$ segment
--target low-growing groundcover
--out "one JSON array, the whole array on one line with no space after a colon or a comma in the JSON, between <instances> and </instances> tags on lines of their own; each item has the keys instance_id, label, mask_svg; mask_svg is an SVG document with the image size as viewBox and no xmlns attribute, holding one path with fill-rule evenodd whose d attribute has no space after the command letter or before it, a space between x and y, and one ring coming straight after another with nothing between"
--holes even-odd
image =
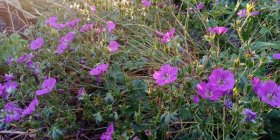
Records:
<instances>
[{"instance_id":1,"label":"low-growing groundcover","mask_svg":"<svg viewBox=\"0 0 280 140\"><path fill-rule=\"evenodd\" d=\"M140 0L122 1L100 0L87 0L83 1L70 1L58 6L51 15L44 17L36 24L24 32L28 40L22 39L19 35L15 34L8 36L3 33L0 37L0 57L1 61L0 78L1 113L0 134L6 139L12 138L25 139L100 139L104 140L117 139L121 140L126 139L228 139L278 139L280 135L279 127L280 119L280 85L279 67L280 63L280 23L280 2L276 0L253 0L249 1L213 0L184 0L178 1Z\"/></svg>"}]
</instances>

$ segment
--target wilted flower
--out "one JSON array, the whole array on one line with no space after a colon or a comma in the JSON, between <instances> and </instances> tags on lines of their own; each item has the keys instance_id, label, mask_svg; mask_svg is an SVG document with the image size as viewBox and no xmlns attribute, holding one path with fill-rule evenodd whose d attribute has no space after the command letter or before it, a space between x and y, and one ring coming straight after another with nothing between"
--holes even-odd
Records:
<instances>
[{"instance_id":1,"label":"wilted flower","mask_svg":"<svg viewBox=\"0 0 280 140\"><path fill-rule=\"evenodd\" d=\"M175 29L174 28L170 29L167 33L164 34L162 38L161 43L164 44L170 41L171 41L171 40L174 36L175 32Z\"/></svg>"},{"instance_id":2,"label":"wilted flower","mask_svg":"<svg viewBox=\"0 0 280 140\"><path fill-rule=\"evenodd\" d=\"M197 88L198 92L201 96L202 97L206 99L213 100L218 100L224 95L222 91L217 89L210 84L212 83L208 83L202 82L198 84L197 83Z\"/></svg>"},{"instance_id":3,"label":"wilted flower","mask_svg":"<svg viewBox=\"0 0 280 140\"><path fill-rule=\"evenodd\" d=\"M119 47L119 43L115 41L110 41L108 48L110 52L116 52L117 51Z\"/></svg>"},{"instance_id":4,"label":"wilted flower","mask_svg":"<svg viewBox=\"0 0 280 140\"><path fill-rule=\"evenodd\" d=\"M255 122L255 121L257 114L249 109L245 108L242 113L244 116L246 121L251 122Z\"/></svg>"},{"instance_id":5,"label":"wilted flower","mask_svg":"<svg viewBox=\"0 0 280 140\"><path fill-rule=\"evenodd\" d=\"M148 0L142 0L141 3L146 7L150 7L151 6L151 2Z\"/></svg>"},{"instance_id":6,"label":"wilted flower","mask_svg":"<svg viewBox=\"0 0 280 140\"><path fill-rule=\"evenodd\" d=\"M54 88L56 83L56 79L55 78L51 78L51 77L49 78L44 80L41 87L42 87L41 89L36 91L36 95L38 95L38 96L46 94L52 92L52 91Z\"/></svg>"},{"instance_id":7,"label":"wilted flower","mask_svg":"<svg viewBox=\"0 0 280 140\"><path fill-rule=\"evenodd\" d=\"M211 27L208 28L209 32L219 35L223 35L224 34L228 31L228 28L224 27L220 27L216 26L218 27L213 27L215 28Z\"/></svg>"},{"instance_id":8,"label":"wilted flower","mask_svg":"<svg viewBox=\"0 0 280 140\"><path fill-rule=\"evenodd\" d=\"M4 123L9 123L11 122L20 120L20 116L22 115L20 115L22 111L22 109L17 107L12 103L10 102L11 103L7 103L4 108L7 114L6 115L4 119L3 120Z\"/></svg>"},{"instance_id":9,"label":"wilted flower","mask_svg":"<svg viewBox=\"0 0 280 140\"><path fill-rule=\"evenodd\" d=\"M153 75L153 77L156 81L157 84L161 86L174 82L177 78L178 72L178 67L173 67L168 64L166 64L162 66L159 71L155 71Z\"/></svg>"},{"instance_id":10,"label":"wilted flower","mask_svg":"<svg viewBox=\"0 0 280 140\"><path fill-rule=\"evenodd\" d=\"M280 53L276 53L278 54L273 54L272 58L273 57L275 59L276 59L280 60Z\"/></svg>"},{"instance_id":11,"label":"wilted flower","mask_svg":"<svg viewBox=\"0 0 280 140\"><path fill-rule=\"evenodd\" d=\"M257 91L256 92L260 99L264 102L268 104L273 107L280 107L280 87L273 81L266 81L262 83L261 86L259 86Z\"/></svg>"},{"instance_id":12,"label":"wilted flower","mask_svg":"<svg viewBox=\"0 0 280 140\"><path fill-rule=\"evenodd\" d=\"M23 110L22 115L24 117L31 114L35 111L36 106L40 105L39 104L39 102L37 98L35 96L35 100L34 98L33 101L29 104L27 108Z\"/></svg>"},{"instance_id":13,"label":"wilted flower","mask_svg":"<svg viewBox=\"0 0 280 140\"><path fill-rule=\"evenodd\" d=\"M107 26L106 26L109 33L113 33L114 30L116 26L114 22L112 21L108 21L107 24Z\"/></svg>"},{"instance_id":14,"label":"wilted flower","mask_svg":"<svg viewBox=\"0 0 280 140\"><path fill-rule=\"evenodd\" d=\"M200 10L202 10L204 7L205 6L203 2L199 2L197 5L197 9Z\"/></svg>"},{"instance_id":15,"label":"wilted flower","mask_svg":"<svg viewBox=\"0 0 280 140\"><path fill-rule=\"evenodd\" d=\"M112 136L114 132L114 128L113 123L110 123L110 124L106 130L106 132L102 133L101 137L100 135L100 140L113 140L112 137Z\"/></svg>"},{"instance_id":16,"label":"wilted flower","mask_svg":"<svg viewBox=\"0 0 280 140\"><path fill-rule=\"evenodd\" d=\"M197 104L201 101L200 100L199 96L195 95L193 97L193 101L196 105Z\"/></svg>"},{"instance_id":17,"label":"wilted flower","mask_svg":"<svg viewBox=\"0 0 280 140\"><path fill-rule=\"evenodd\" d=\"M220 90L224 92L228 90L234 89L233 88L235 84L234 76L230 71L221 69L215 69L211 74L209 77L209 82L211 85L219 90Z\"/></svg>"},{"instance_id":18,"label":"wilted flower","mask_svg":"<svg viewBox=\"0 0 280 140\"><path fill-rule=\"evenodd\" d=\"M241 9L237 14L240 18L248 16L247 15L247 10L245 9Z\"/></svg>"},{"instance_id":19,"label":"wilted flower","mask_svg":"<svg viewBox=\"0 0 280 140\"><path fill-rule=\"evenodd\" d=\"M98 65L89 72L90 75L95 76L101 75L105 73L106 72L107 72L109 65L110 64L103 63Z\"/></svg>"},{"instance_id":20,"label":"wilted flower","mask_svg":"<svg viewBox=\"0 0 280 140\"><path fill-rule=\"evenodd\" d=\"M92 29L94 25L94 23L89 24L84 25L80 28L80 32L82 32L83 33L88 31Z\"/></svg>"},{"instance_id":21,"label":"wilted flower","mask_svg":"<svg viewBox=\"0 0 280 140\"><path fill-rule=\"evenodd\" d=\"M44 39L41 37L38 38L31 42L30 46L30 50L37 50L43 47L44 43Z\"/></svg>"}]
</instances>

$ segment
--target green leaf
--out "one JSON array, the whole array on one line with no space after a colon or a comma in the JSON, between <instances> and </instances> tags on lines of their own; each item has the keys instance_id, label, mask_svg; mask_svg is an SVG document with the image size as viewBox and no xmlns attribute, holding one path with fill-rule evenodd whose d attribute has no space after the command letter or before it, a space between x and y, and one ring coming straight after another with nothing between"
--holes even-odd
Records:
<instances>
[{"instance_id":1,"label":"green leaf","mask_svg":"<svg viewBox=\"0 0 280 140\"><path fill-rule=\"evenodd\" d=\"M264 42L258 41L252 46L252 50L256 50L263 49L261 50L266 49L273 49L271 48L276 49L280 49L280 44L271 43L269 42Z\"/></svg>"}]
</instances>

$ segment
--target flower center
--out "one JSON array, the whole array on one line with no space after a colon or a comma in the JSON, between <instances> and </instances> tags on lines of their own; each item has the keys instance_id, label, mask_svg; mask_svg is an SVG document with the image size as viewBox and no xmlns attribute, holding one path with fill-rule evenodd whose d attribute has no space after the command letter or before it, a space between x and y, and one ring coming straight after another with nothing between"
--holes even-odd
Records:
<instances>
[{"instance_id":1,"label":"flower center","mask_svg":"<svg viewBox=\"0 0 280 140\"><path fill-rule=\"evenodd\" d=\"M166 73L166 75L165 73L163 77L164 79L165 80L169 80L171 76L169 75L171 74Z\"/></svg>"},{"instance_id":2,"label":"flower center","mask_svg":"<svg viewBox=\"0 0 280 140\"><path fill-rule=\"evenodd\" d=\"M213 96L213 93L209 90L206 91L206 96L210 96L209 97Z\"/></svg>"},{"instance_id":3,"label":"flower center","mask_svg":"<svg viewBox=\"0 0 280 140\"><path fill-rule=\"evenodd\" d=\"M219 85L223 86L225 83L226 82L222 79L220 79L218 83Z\"/></svg>"},{"instance_id":4,"label":"flower center","mask_svg":"<svg viewBox=\"0 0 280 140\"><path fill-rule=\"evenodd\" d=\"M267 99L271 101L275 100L275 94L274 93L270 93L267 95Z\"/></svg>"}]
</instances>

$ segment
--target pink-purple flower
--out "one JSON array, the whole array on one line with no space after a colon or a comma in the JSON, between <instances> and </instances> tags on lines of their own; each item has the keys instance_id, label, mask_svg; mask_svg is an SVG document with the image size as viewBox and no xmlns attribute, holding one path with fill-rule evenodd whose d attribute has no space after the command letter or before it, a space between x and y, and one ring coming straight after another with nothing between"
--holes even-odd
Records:
<instances>
[{"instance_id":1,"label":"pink-purple flower","mask_svg":"<svg viewBox=\"0 0 280 140\"><path fill-rule=\"evenodd\" d=\"M168 32L163 35L161 42L163 44L165 44L173 39L175 33L175 29L173 28L171 28Z\"/></svg>"},{"instance_id":2,"label":"pink-purple flower","mask_svg":"<svg viewBox=\"0 0 280 140\"><path fill-rule=\"evenodd\" d=\"M69 21L65 23L65 26L70 28L73 29L76 27L81 20L79 19L75 19L70 21Z\"/></svg>"},{"instance_id":3,"label":"pink-purple flower","mask_svg":"<svg viewBox=\"0 0 280 140\"><path fill-rule=\"evenodd\" d=\"M66 28L65 27L65 25L63 24L58 23L58 17L54 16L52 16L48 18L45 22L46 24L56 29Z\"/></svg>"},{"instance_id":4,"label":"pink-purple flower","mask_svg":"<svg viewBox=\"0 0 280 140\"><path fill-rule=\"evenodd\" d=\"M31 42L30 46L30 50L37 50L43 47L44 43L44 39L42 37L38 37L40 38L37 38L33 41Z\"/></svg>"},{"instance_id":5,"label":"pink-purple flower","mask_svg":"<svg viewBox=\"0 0 280 140\"><path fill-rule=\"evenodd\" d=\"M244 117L247 122L255 122L255 120L257 116L257 114L251 110L246 108L244 108L242 113Z\"/></svg>"},{"instance_id":6,"label":"pink-purple flower","mask_svg":"<svg viewBox=\"0 0 280 140\"><path fill-rule=\"evenodd\" d=\"M21 116L22 109L17 107L16 106L16 105L10 102L11 103L7 103L4 108L7 114L6 115L4 119L3 120L4 123L9 123L11 122L20 120Z\"/></svg>"},{"instance_id":7,"label":"pink-purple flower","mask_svg":"<svg viewBox=\"0 0 280 140\"><path fill-rule=\"evenodd\" d=\"M266 81L262 83L261 84L257 89L257 91L255 91L261 100L266 103L273 107L278 108L276 107L280 107L280 87L273 81Z\"/></svg>"},{"instance_id":8,"label":"pink-purple flower","mask_svg":"<svg viewBox=\"0 0 280 140\"><path fill-rule=\"evenodd\" d=\"M155 71L153 75L153 77L156 81L157 84L161 86L171 83L175 81L176 81L178 73L178 67L172 67L171 65L167 64L166 64L162 66L161 67L159 71Z\"/></svg>"},{"instance_id":9,"label":"pink-purple flower","mask_svg":"<svg viewBox=\"0 0 280 140\"><path fill-rule=\"evenodd\" d=\"M200 10L202 10L204 7L205 6L203 2L199 2L197 5L197 9Z\"/></svg>"},{"instance_id":10,"label":"pink-purple flower","mask_svg":"<svg viewBox=\"0 0 280 140\"><path fill-rule=\"evenodd\" d=\"M245 9L241 9L237 14L238 16L242 18L242 17L246 17L247 15L247 10Z\"/></svg>"},{"instance_id":11,"label":"pink-purple flower","mask_svg":"<svg viewBox=\"0 0 280 140\"><path fill-rule=\"evenodd\" d=\"M95 23L93 23L84 25L80 28L80 32L85 33L83 32L87 32L93 28L94 24Z\"/></svg>"},{"instance_id":12,"label":"pink-purple flower","mask_svg":"<svg viewBox=\"0 0 280 140\"><path fill-rule=\"evenodd\" d=\"M100 140L113 140L112 136L113 138L114 128L113 123L109 123L111 124L107 127L106 132L102 133L101 137L100 135Z\"/></svg>"},{"instance_id":13,"label":"pink-purple flower","mask_svg":"<svg viewBox=\"0 0 280 140\"><path fill-rule=\"evenodd\" d=\"M39 102L37 98L35 97L32 102L31 101L27 108L24 109L22 113L22 117L24 117L31 114L35 111L37 105L38 107L39 103Z\"/></svg>"},{"instance_id":14,"label":"pink-purple flower","mask_svg":"<svg viewBox=\"0 0 280 140\"><path fill-rule=\"evenodd\" d=\"M95 6L91 6L91 13L95 13L96 9L96 7Z\"/></svg>"},{"instance_id":15,"label":"pink-purple flower","mask_svg":"<svg viewBox=\"0 0 280 140\"><path fill-rule=\"evenodd\" d=\"M213 71L209 77L209 81L213 87L217 88L219 90L223 91L223 92L233 89L233 88L235 84L234 76L230 71L226 70L225 70L218 68Z\"/></svg>"},{"instance_id":16,"label":"pink-purple flower","mask_svg":"<svg viewBox=\"0 0 280 140\"><path fill-rule=\"evenodd\" d=\"M74 40L76 35L75 32L70 32L68 33L64 36L60 38L60 42L57 47L56 52L58 54L63 54L64 52L68 47L70 43Z\"/></svg>"},{"instance_id":17,"label":"pink-purple flower","mask_svg":"<svg viewBox=\"0 0 280 140\"><path fill-rule=\"evenodd\" d=\"M46 79L45 79L42 84L41 87L42 87L41 89L36 91L36 95L40 96L48 93L52 92L56 84L56 79L51 77Z\"/></svg>"},{"instance_id":18,"label":"pink-purple flower","mask_svg":"<svg viewBox=\"0 0 280 140\"><path fill-rule=\"evenodd\" d=\"M79 89L78 93L78 97L82 97L86 92L84 87L83 87Z\"/></svg>"},{"instance_id":19,"label":"pink-purple flower","mask_svg":"<svg viewBox=\"0 0 280 140\"><path fill-rule=\"evenodd\" d=\"M107 26L106 26L109 33L113 33L115 29L116 26L114 22L112 21L108 21L107 24Z\"/></svg>"},{"instance_id":20,"label":"pink-purple flower","mask_svg":"<svg viewBox=\"0 0 280 140\"><path fill-rule=\"evenodd\" d=\"M148 0L141 0L141 3L146 7L150 7L151 6L151 2Z\"/></svg>"},{"instance_id":21,"label":"pink-purple flower","mask_svg":"<svg viewBox=\"0 0 280 140\"><path fill-rule=\"evenodd\" d=\"M94 76L98 76L103 74L107 72L108 70L109 64L103 63L101 64L100 64L93 68L89 73L90 75Z\"/></svg>"},{"instance_id":22,"label":"pink-purple flower","mask_svg":"<svg viewBox=\"0 0 280 140\"><path fill-rule=\"evenodd\" d=\"M5 74L5 75L4 77L6 81L12 81L14 78L13 74Z\"/></svg>"},{"instance_id":23,"label":"pink-purple flower","mask_svg":"<svg viewBox=\"0 0 280 140\"><path fill-rule=\"evenodd\" d=\"M226 33L229 29L225 27L221 27L217 26L218 27L210 27L208 28L209 32L219 35L222 35Z\"/></svg>"},{"instance_id":24,"label":"pink-purple flower","mask_svg":"<svg viewBox=\"0 0 280 140\"><path fill-rule=\"evenodd\" d=\"M280 60L280 53L276 53L275 55L274 53L272 57L275 59Z\"/></svg>"},{"instance_id":25,"label":"pink-purple flower","mask_svg":"<svg viewBox=\"0 0 280 140\"><path fill-rule=\"evenodd\" d=\"M211 83L208 83L202 82L198 84L197 85L197 89L200 96L206 99L212 100L215 101L220 99L224 94L221 90L219 90L213 86L212 87Z\"/></svg>"},{"instance_id":26,"label":"pink-purple flower","mask_svg":"<svg viewBox=\"0 0 280 140\"><path fill-rule=\"evenodd\" d=\"M193 101L196 105L197 104L201 101L200 100L199 96L195 95L193 97Z\"/></svg>"},{"instance_id":27,"label":"pink-purple flower","mask_svg":"<svg viewBox=\"0 0 280 140\"><path fill-rule=\"evenodd\" d=\"M112 52L116 52L119 48L119 43L115 41L110 41L108 48L109 51Z\"/></svg>"}]
</instances>

